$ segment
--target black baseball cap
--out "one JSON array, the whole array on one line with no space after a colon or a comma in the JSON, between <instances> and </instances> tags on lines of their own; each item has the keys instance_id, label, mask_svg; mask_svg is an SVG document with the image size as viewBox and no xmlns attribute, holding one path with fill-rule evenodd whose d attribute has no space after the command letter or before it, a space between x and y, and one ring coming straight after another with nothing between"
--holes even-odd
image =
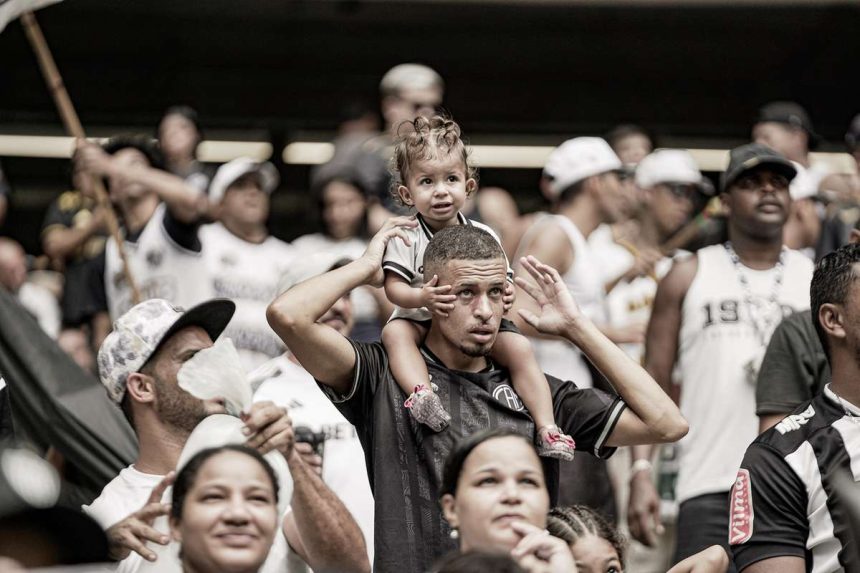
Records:
<instances>
[{"instance_id":1,"label":"black baseball cap","mask_svg":"<svg viewBox=\"0 0 860 573\"><path fill-rule=\"evenodd\" d=\"M785 157L767 146L756 143L750 143L735 148L730 151L729 165L722 175L720 188L723 193L741 176L750 171L762 166L767 166L775 172L784 175L790 181L796 176L797 171L793 164Z\"/></svg>"},{"instance_id":2,"label":"black baseball cap","mask_svg":"<svg viewBox=\"0 0 860 573\"><path fill-rule=\"evenodd\" d=\"M786 101L777 101L766 104L759 109L758 115L755 123L775 122L785 124L796 128L803 129L808 135L808 145L809 149L815 149L820 141L820 136L814 131L810 117L804 108L800 105L794 102Z\"/></svg>"}]
</instances>

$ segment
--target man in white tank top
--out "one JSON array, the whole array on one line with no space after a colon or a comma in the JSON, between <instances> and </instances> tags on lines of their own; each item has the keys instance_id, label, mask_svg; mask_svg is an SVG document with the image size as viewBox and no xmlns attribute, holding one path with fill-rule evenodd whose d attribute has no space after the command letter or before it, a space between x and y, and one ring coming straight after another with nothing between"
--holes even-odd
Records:
<instances>
[{"instance_id":1,"label":"man in white tank top","mask_svg":"<svg viewBox=\"0 0 860 573\"><path fill-rule=\"evenodd\" d=\"M809 286L813 270L811 262L801 254L784 248L781 234L791 206L789 183L797 172L789 160L761 144L748 144L732 150L721 184L723 202L728 212L729 242L701 249L695 256L676 263L658 287L646 342L646 368L669 393L674 369L679 369L681 410L690 423L690 432L679 444L679 471L676 494L680 504L675 562L716 544L727 546L729 519L728 496L746 447L757 435L754 380L772 331L785 314L809 308ZM648 479L647 461L633 468L644 476L630 494L657 497ZM650 453L637 448L634 459L650 460Z\"/></svg>"},{"instance_id":2,"label":"man in white tank top","mask_svg":"<svg viewBox=\"0 0 860 573\"><path fill-rule=\"evenodd\" d=\"M517 273L519 257L532 255L557 269L583 312L600 327L613 342L631 342L627 332L608 328L604 302L605 294L600 261L596 260L586 238L601 224L613 222L621 217L620 205L623 193L617 173L623 165L603 138L581 137L566 141L554 151L548 159L543 173L551 179L548 190L555 214L541 216L524 235L513 263ZM542 337L519 318L517 312L511 312L512 316L523 333L531 337L539 363L545 372L564 380L571 380L581 387L591 385L591 375L582 353L569 342ZM517 296L516 308L535 310L529 296Z\"/></svg>"},{"instance_id":3,"label":"man in white tank top","mask_svg":"<svg viewBox=\"0 0 860 573\"><path fill-rule=\"evenodd\" d=\"M233 300L236 304L236 311L225 332L237 348L244 368L248 372L284 352L285 347L266 322L266 307L278 296L278 285L294 259L293 248L287 243L270 235L266 223L269 213L269 196L279 182L278 172L271 163L258 163L249 158L238 158L220 167L214 177L209 189L209 198L216 209L219 222L203 226L200 231L203 255L212 284L214 296Z\"/></svg>"},{"instance_id":4,"label":"man in white tank top","mask_svg":"<svg viewBox=\"0 0 860 573\"><path fill-rule=\"evenodd\" d=\"M205 195L176 176L161 170L162 162L160 154L152 141L145 137L114 137L105 146L104 150L93 144L82 144L78 156L84 170L94 176L107 178L110 195L117 209L124 246L131 273L143 299L162 298L175 305L189 307L211 297L210 282L206 276L197 233L200 218L207 208ZM114 322L134 305L131 288L126 279L116 240L112 237L107 241L103 258L95 261L93 288L96 299Z\"/></svg>"}]
</instances>

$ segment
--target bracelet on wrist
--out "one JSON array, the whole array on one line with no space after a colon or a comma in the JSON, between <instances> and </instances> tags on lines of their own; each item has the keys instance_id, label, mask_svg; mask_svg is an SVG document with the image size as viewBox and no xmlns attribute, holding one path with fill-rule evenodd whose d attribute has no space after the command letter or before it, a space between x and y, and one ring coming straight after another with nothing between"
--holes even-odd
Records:
<instances>
[{"instance_id":1,"label":"bracelet on wrist","mask_svg":"<svg viewBox=\"0 0 860 573\"><path fill-rule=\"evenodd\" d=\"M653 468L651 461L645 458L641 459L635 460L631 466L630 474L631 478L641 472L646 471L650 474Z\"/></svg>"}]
</instances>

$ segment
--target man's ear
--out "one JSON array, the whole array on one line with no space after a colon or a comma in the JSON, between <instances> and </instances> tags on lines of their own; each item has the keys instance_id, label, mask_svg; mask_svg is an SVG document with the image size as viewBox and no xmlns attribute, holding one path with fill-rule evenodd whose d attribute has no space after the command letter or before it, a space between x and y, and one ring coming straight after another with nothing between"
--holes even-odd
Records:
<instances>
[{"instance_id":1,"label":"man's ear","mask_svg":"<svg viewBox=\"0 0 860 573\"><path fill-rule=\"evenodd\" d=\"M413 206L414 204L409 190L405 185L400 185L397 189L398 195L403 203L408 206Z\"/></svg>"},{"instance_id":2,"label":"man's ear","mask_svg":"<svg viewBox=\"0 0 860 573\"><path fill-rule=\"evenodd\" d=\"M859 230L855 228L851 230L849 235L848 242L850 244L856 244L860 243L860 230Z\"/></svg>"},{"instance_id":3,"label":"man's ear","mask_svg":"<svg viewBox=\"0 0 860 573\"><path fill-rule=\"evenodd\" d=\"M127 379L126 386L126 392L132 400L142 403L149 403L155 401L155 388L154 379L150 376L140 372L130 373Z\"/></svg>"},{"instance_id":4,"label":"man's ear","mask_svg":"<svg viewBox=\"0 0 860 573\"><path fill-rule=\"evenodd\" d=\"M446 520L452 528L459 528L459 519L456 510L456 500L452 494L444 494L440 501L444 516Z\"/></svg>"},{"instance_id":5,"label":"man's ear","mask_svg":"<svg viewBox=\"0 0 860 573\"><path fill-rule=\"evenodd\" d=\"M841 306L833 303L825 303L819 308L818 317L819 323L828 335L834 338L841 339L845 338L844 315Z\"/></svg>"}]
</instances>

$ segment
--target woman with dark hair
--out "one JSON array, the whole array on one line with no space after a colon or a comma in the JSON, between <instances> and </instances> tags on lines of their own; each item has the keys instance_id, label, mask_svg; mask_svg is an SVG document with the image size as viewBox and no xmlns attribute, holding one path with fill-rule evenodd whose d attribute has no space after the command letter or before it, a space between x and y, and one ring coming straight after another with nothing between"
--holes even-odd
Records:
<instances>
[{"instance_id":1,"label":"woman with dark hair","mask_svg":"<svg viewBox=\"0 0 860 573\"><path fill-rule=\"evenodd\" d=\"M509 555L528 573L551 573L576 571L571 554L564 542L548 535L545 529L549 498L541 463L529 438L504 427L474 433L455 445L447 460L443 471L440 501L445 518L451 526L451 536L459 539L462 552L475 551Z\"/></svg>"},{"instance_id":2,"label":"woman with dark hair","mask_svg":"<svg viewBox=\"0 0 860 573\"><path fill-rule=\"evenodd\" d=\"M256 573L265 561L278 529L278 481L273 469L257 451L243 446L229 445L200 451L180 470L173 487L170 517L171 538L181 544L180 557L184 573L204 571L227 571L241 573Z\"/></svg>"},{"instance_id":3,"label":"woman with dark hair","mask_svg":"<svg viewBox=\"0 0 860 573\"><path fill-rule=\"evenodd\" d=\"M577 571L581 573L623 573L625 562L626 539L596 511L586 506L577 505L575 506L554 508L548 513L547 528L550 534L566 542L576 562Z\"/></svg>"},{"instance_id":4,"label":"woman with dark hair","mask_svg":"<svg viewBox=\"0 0 860 573\"><path fill-rule=\"evenodd\" d=\"M338 258L356 259L362 256L368 244L368 193L359 179L347 171L327 178L314 187L314 193L322 231L299 237L292 242L298 260L321 253L326 253ZM355 324L350 338L361 341L375 341L379 339L382 324L387 320L393 309L381 290L365 286L354 290L352 296Z\"/></svg>"},{"instance_id":5,"label":"woman with dark hair","mask_svg":"<svg viewBox=\"0 0 860 573\"><path fill-rule=\"evenodd\" d=\"M187 105L178 105L167 108L159 122L156 135L165 159L165 168L170 172L184 179L187 183L206 193L212 175L207 168L197 160L197 149L203 138L197 111Z\"/></svg>"}]
</instances>

